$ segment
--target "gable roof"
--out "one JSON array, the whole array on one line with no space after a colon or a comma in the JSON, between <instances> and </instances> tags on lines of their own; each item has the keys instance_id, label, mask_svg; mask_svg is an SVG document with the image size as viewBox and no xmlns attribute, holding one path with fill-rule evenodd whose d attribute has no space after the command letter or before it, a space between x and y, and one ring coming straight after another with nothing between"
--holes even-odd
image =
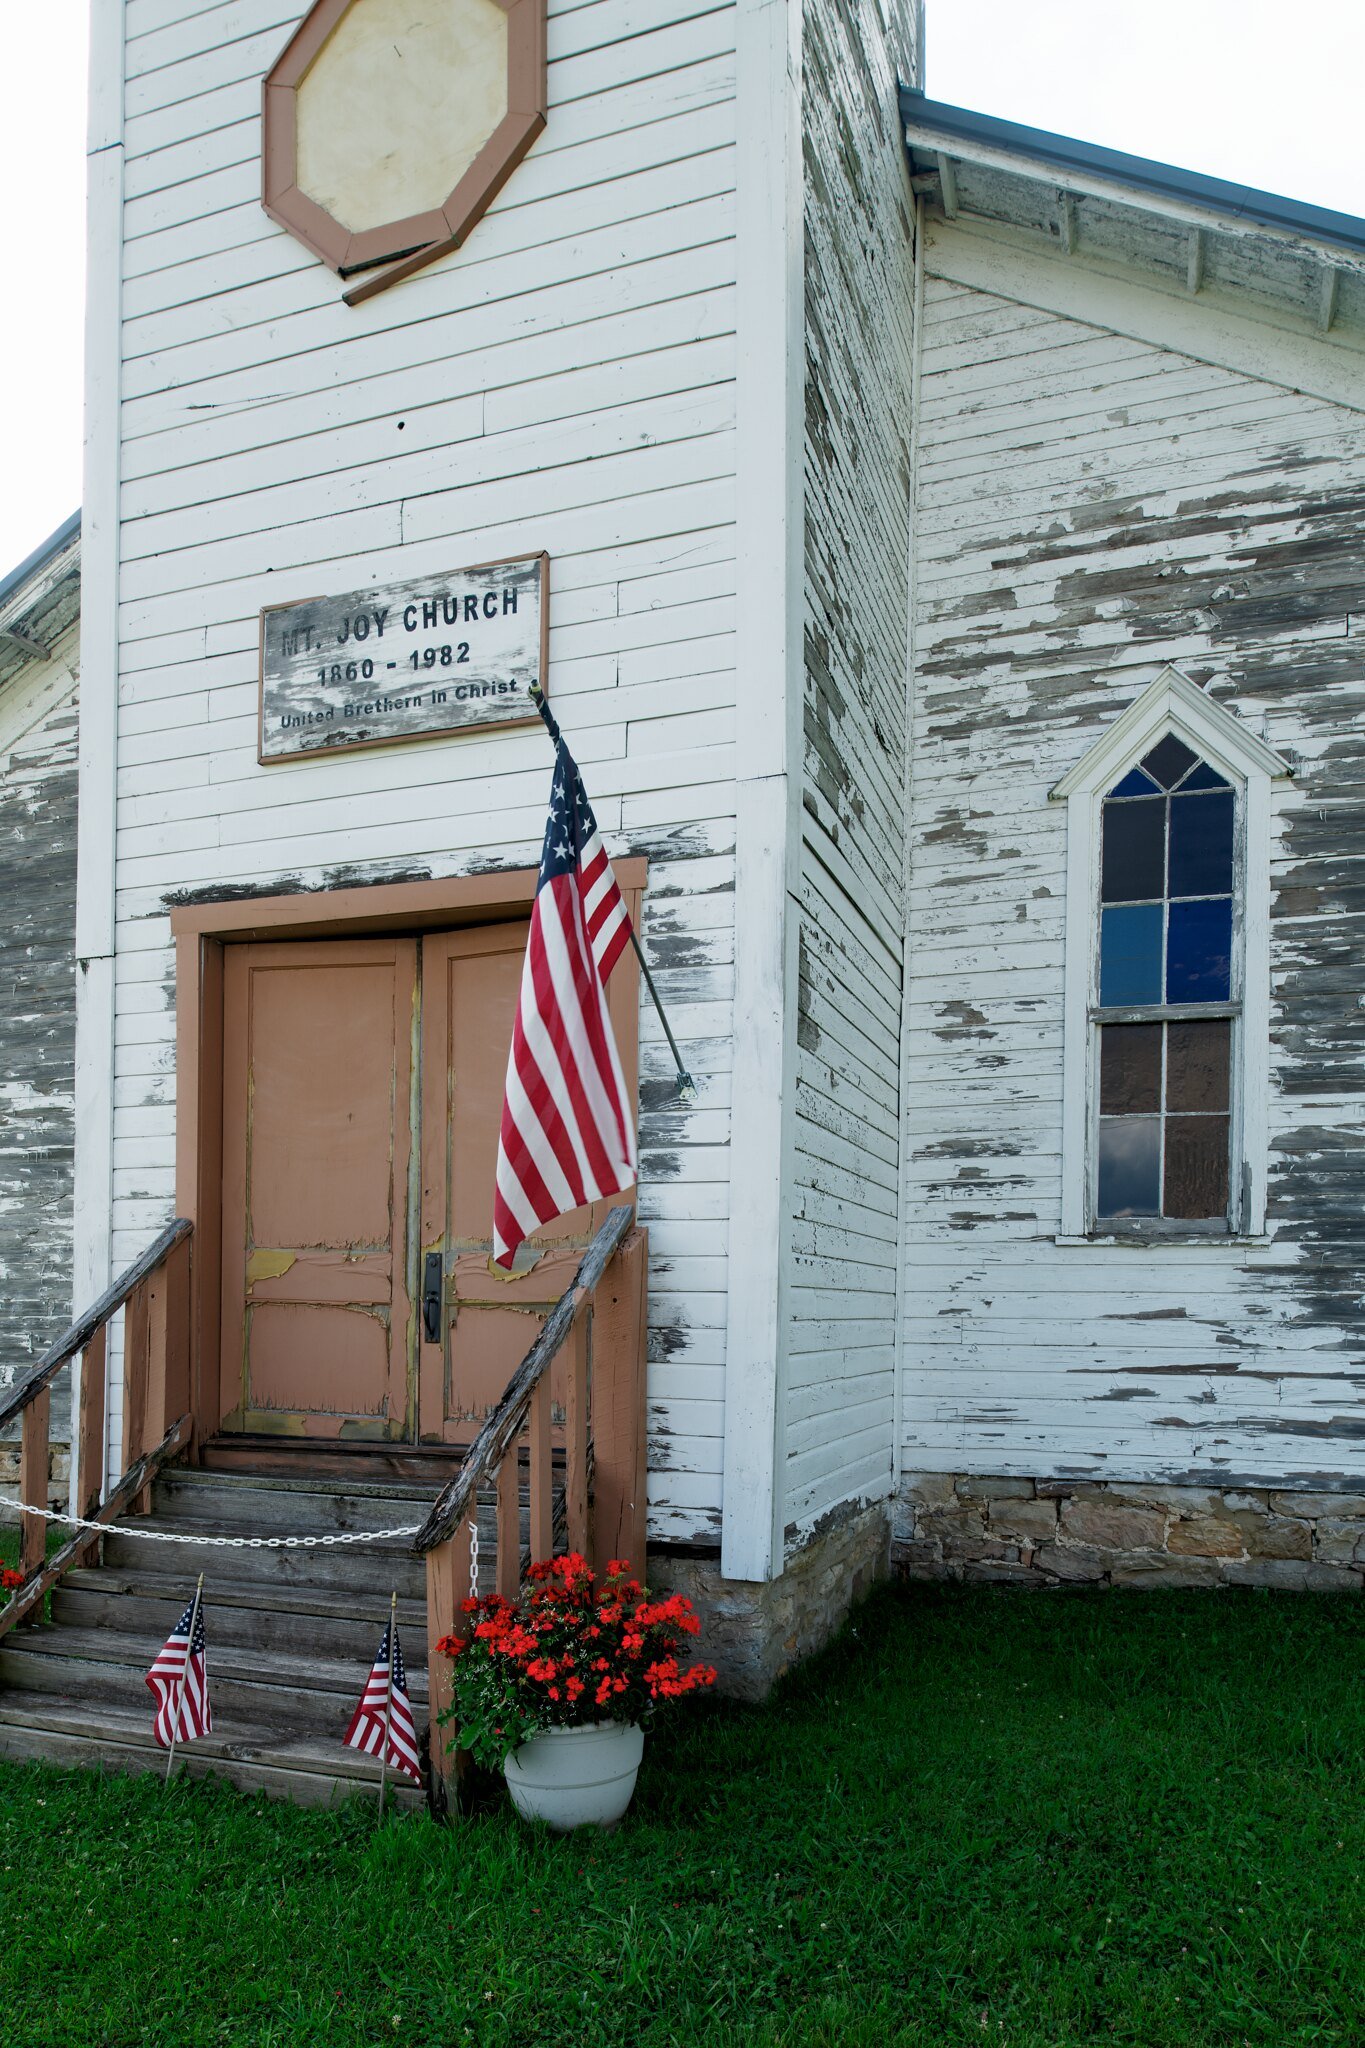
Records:
<instances>
[{"instance_id":1,"label":"gable roof","mask_svg":"<svg viewBox=\"0 0 1365 2048\"><path fill-rule=\"evenodd\" d=\"M1210 211L1229 220L1261 225L1365 255L1365 220L1292 199L931 100L910 88L901 88L900 107L907 129L945 140L992 147L1048 167L1050 171L1093 177Z\"/></svg>"},{"instance_id":2,"label":"gable roof","mask_svg":"<svg viewBox=\"0 0 1365 2048\"><path fill-rule=\"evenodd\" d=\"M1365 219L945 104L903 87L900 102L913 185L935 214L971 233L1008 237L1110 275L1126 274L1184 298L1235 298L1246 316L1353 347L1365 347Z\"/></svg>"},{"instance_id":3,"label":"gable roof","mask_svg":"<svg viewBox=\"0 0 1365 2048\"><path fill-rule=\"evenodd\" d=\"M81 513L77 511L0 581L0 686L23 665L45 658L53 644L80 614Z\"/></svg>"}]
</instances>

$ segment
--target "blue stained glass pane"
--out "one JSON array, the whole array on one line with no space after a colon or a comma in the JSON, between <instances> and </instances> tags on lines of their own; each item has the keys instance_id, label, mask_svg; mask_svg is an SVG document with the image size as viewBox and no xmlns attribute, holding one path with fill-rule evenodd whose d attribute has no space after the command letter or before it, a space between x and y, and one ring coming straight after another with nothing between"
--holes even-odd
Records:
<instances>
[{"instance_id":1,"label":"blue stained glass pane","mask_svg":"<svg viewBox=\"0 0 1365 2048\"><path fill-rule=\"evenodd\" d=\"M1144 800L1117 803L1108 801L1102 807L1101 897L1105 903L1130 903L1156 900L1165 894L1166 800L1159 796Z\"/></svg>"},{"instance_id":2,"label":"blue stained glass pane","mask_svg":"<svg viewBox=\"0 0 1365 2048\"><path fill-rule=\"evenodd\" d=\"M1173 734L1168 733L1143 759L1142 766L1166 789L1173 788L1198 761L1195 753Z\"/></svg>"},{"instance_id":3,"label":"blue stained glass pane","mask_svg":"<svg viewBox=\"0 0 1365 2048\"><path fill-rule=\"evenodd\" d=\"M1230 787L1227 781L1207 764L1200 762L1179 786L1181 791L1226 789Z\"/></svg>"},{"instance_id":4,"label":"blue stained glass pane","mask_svg":"<svg viewBox=\"0 0 1365 2048\"><path fill-rule=\"evenodd\" d=\"M1160 1154L1161 1120L1157 1117L1126 1117L1113 1119L1102 1118L1099 1125L1098 1190L1097 1209L1100 1217L1155 1216L1160 1209Z\"/></svg>"},{"instance_id":5,"label":"blue stained glass pane","mask_svg":"<svg viewBox=\"0 0 1365 2048\"><path fill-rule=\"evenodd\" d=\"M1123 1006L1161 1002L1162 905L1156 904L1108 906L1101 913L1100 1005Z\"/></svg>"},{"instance_id":6,"label":"blue stained glass pane","mask_svg":"<svg viewBox=\"0 0 1365 2048\"><path fill-rule=\"evenodd\" d=\"M1234 802L1232 792L1185 795L1182 790L1170 799L1169 893L1172 897L1221 894L1232 889Z\"/></svg>"},{"instance_id":7,"label":"blue stained glass pane","mask_svg":"<svg viewBox=\"0 0 1365 2048\"><path fill-rule=\"evenodd\" d=\"M1170 904L1167 955L1166 1000L1171 1003L1228 1001L1230 990L1232 900L1226 897Z\"/></svg>"},{"instance_id":8,"label":"blue stained glass pane","mask_svg":"<svg viewBox=\"0 0 1365 2048\"><path fill-rule=\"evenodd\" d=\"M1121 798L1152 795L1158 793L1158 785L1139 768L1132 768L1108 794L1112 797Z\"/></svg>"}]
</instances>

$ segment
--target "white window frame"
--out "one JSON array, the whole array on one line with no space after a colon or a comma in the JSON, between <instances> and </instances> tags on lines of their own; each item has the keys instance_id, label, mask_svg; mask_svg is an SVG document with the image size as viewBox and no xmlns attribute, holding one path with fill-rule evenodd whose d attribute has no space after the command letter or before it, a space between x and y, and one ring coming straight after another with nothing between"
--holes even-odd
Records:
<instances>
[{"instance_id":1,"label":"white window frame","mask_svg":"<svg viewBox=\"0 0 1365 2048\"><path fill-rule=\"evenodd\" d=\"M1269 1087L1270 956L1269 938L1271 790L1291 777L1290 765L1227 707L1170 664L1159 672L1050 792L1051 800L1067 804L1061 1237L1067 1241L1216 1242L1260 1237L1265 1230ZM1234 914L1234 993L1241 1005L1232 1033L1230 1231L1221 1237L1174 1225L1129 1229L1095 1219L1098 1037L1091 1014L1097 1006L1100 881L1100 809L1106 793L1169 731L1233 784L1238 816Z\"/></svg>"}]
</instances>

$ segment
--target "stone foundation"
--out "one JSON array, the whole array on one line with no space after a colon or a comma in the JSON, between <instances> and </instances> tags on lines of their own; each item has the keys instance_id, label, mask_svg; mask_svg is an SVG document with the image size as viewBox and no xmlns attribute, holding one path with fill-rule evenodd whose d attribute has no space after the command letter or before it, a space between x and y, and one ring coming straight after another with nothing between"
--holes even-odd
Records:
<instances>
[{"instance_id":1,"label":"stone foundation","mask_svg":"<svg viewBox=\"0 0 1365 2048\"><path fill-rule=\"evenodd\" d=\"M823 1646L888 1567L887 1504L879 1503L819 1532L790 1558L781 1576L763 1584L722 1578L718 1558L693 1557L684 1552L650 1551L648 1578L651 1590L683 1593L692 1601L703 1622L696 1655L717 1668L717 1690L749 1702L764 1699L782 1673Z\"/></svg>"},{"instance_id":2,"label":"stone foundation","mask_svg":"<svg viewBox=\"0 0 1365 2048\"><path fill-rule=\"evenodd\" d=\"M892 1514L891 1561L905 1578L1047 1586L1095 1584L1154 1589L1241 1585L1317 1591L1360 1591L1365 1573L1365 1493L1319 1493L1266 1489L921 1474L906 1476Z\"/></svg>"},{"instance_id":3,"label":"stone foundation","mask_svg":"<svg viewBox=\"0 0 1365 2048\"><path fill-rule=\"evenodd\" d=\"M64 1510L68 1505L70 1462L68 1445L53 1442L49 1450L49 1477L47 1506ZM0 1441L0 1500L17 1502L19 1498L20 1443L17 1438ZM13 1517L5 1517L5 1526L15 1526Z\"/></svg>"}]
</instances>

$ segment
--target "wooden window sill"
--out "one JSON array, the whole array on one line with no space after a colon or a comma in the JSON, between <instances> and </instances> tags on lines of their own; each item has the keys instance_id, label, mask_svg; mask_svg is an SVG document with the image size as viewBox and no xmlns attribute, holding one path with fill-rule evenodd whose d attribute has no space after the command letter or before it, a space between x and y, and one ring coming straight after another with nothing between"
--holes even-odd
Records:
<instances>
[{"instance_id":1,"label":"wooden window sill","mask_svg":"<svg viewBox=\"0 0 1365 2048\"><path fill-rule=\"evenodd\" d=\"M1266 1249L1273 1243L1269 1234L1219 1234L1194 1232L1128 1233L1097 1231L1080 1235L1057 1233L1052 1241L1063 1248L1093 1246L1148 1251L1177 1247L1183 1249L1195 1248L1217 1252L1257 1251Z\"/></svg>"}]
</instances>

